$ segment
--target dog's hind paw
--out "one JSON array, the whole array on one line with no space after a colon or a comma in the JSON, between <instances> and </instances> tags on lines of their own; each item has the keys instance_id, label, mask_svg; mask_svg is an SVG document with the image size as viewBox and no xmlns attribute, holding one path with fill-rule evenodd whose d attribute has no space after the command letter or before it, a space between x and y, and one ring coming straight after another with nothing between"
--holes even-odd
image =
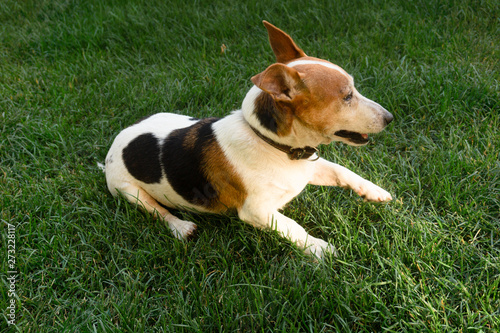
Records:
<instances>
[{"instance_id":1,"label":"dog's hind paw","mask_svg":"<svg viewBox=\"0 0 500 333\"><path fill-rule=\"evenodd\" d=\"M175 220L171 220L167 221L170 228L174 236L180 240L188 240L194 237L197 227L195 223L178 219L176 218Z\"/></svg>"}]
</instances>

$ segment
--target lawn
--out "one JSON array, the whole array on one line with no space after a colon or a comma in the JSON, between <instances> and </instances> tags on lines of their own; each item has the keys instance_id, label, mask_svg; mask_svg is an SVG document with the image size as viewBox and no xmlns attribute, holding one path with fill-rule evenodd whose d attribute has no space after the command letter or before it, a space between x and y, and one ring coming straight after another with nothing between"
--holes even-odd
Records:
<instances>
[{"instance_id":1,"label":"lawn","mask_svg":"<svg viewBox=\"0 0 500 333\"><path fill-rule=\"evenodd\" d=\"M289 1L123 1L5 0L0 3L0 253L0 332L483 332L500 330L500 4L495 0ZM165 226L121 199L112 198L99 168L117 132L142 118L158 112L174 112L198 117L223 116L238 108L251 85L250 78L275 61L261 20L266 19L289 33L308 55L324 58L343 67L354 77L359 91L392 112L396 120L365 147L352 147L337 143L321 147L321 155L350 169L388 190L395 200L383 205L366 203L349 190L309 186L283 210L315 236L328 240L338 248L338 257L317 262L274 233L254 229L231 215L223 216L178 212L174 214L198 223L198 236L190 242L177 241Z\"/></svg>"}]
</instances>

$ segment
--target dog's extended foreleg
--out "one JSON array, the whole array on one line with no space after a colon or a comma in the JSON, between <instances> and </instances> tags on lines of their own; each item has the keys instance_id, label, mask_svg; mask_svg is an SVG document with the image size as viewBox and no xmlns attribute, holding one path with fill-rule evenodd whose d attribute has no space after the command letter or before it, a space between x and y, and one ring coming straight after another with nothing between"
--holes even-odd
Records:
<instances>
[{"instance_id":1,"label":"dog's extended foreleg","mask_svg":"<svg viewBox=\"0 0 500 333\"><path fill-rule=\"evenodd\" d=\"M388 192L344 167L334 163L327 161L323 159L319 159L316 163L315 172L312 178L309 182L309 184L326 186L339 186L344 188L351 189L367 201L380 202L384 202L392 200L391 196Z\"/></svg>"},{"instance_id":2,"label":"dog's extended foreleg","mask_svg":"<svg viewBox=\"0 0 500 333\"><path fill-rule=\"evenodd\" d=\"M239 217L244 221L256 227L263 229L271 229L277 231L281 236L286 238L293 242L307 254L312 254L319 258L323 258L326 253L336 254L334 246L323 240L312 236L307 233L304 228L291 219L276 211L272 212L264 212L260 210L254 210L250 205L246 204L243 208L239 210Z\"/></svg>"}]
</instances>

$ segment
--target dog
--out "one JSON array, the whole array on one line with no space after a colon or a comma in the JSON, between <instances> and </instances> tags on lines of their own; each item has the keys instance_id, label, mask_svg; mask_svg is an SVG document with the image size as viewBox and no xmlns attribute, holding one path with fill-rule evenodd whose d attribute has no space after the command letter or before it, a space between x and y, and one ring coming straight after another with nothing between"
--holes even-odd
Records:
<instances>
[{"instance_id":1,"label":"dog","mask_svg":"<svg viewBox=\"0 0 500 333\"><path fill-rule=\"evenodd\" d=\"M251 79L253 86L244 98L241 109L221 118L194 119L188 116L169 113L155 114L125 129L117 135L105 159L105 172L108 188L113 196L120 195L167 223L175 236L180 239L187 239L196 231L196 224L182 220L170 213L167 208L192 210L198 212L222 213L228 211L235 211L241 220L258 228L275 230L307 253L322 259L328 253L335 255L335 247L324 240L311 236L296 222L280 213L280 209L300 193L307 184L341 187L352 190L369 202L385 202L393 199L388 192L342 166L320 158L316 146L338 141L354 146L364 145L369 141L368 134L381 132L393 119L393 115L377 103L362 96L354 86L353 78L342 68L326 60L307 56L295 43L291 36L264 20L270 44L277 61Z\"/></svg>"}]
</instances>

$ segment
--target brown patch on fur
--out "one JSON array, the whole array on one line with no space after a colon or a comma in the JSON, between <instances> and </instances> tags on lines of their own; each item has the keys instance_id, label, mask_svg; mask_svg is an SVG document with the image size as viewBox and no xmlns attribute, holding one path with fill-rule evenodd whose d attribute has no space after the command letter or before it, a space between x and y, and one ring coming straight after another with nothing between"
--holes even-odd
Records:
<instances>
[{"instance_id":1,"label":"brown patch on fur","mask_svg":"<svg viewBox=\"0 0 500 333\"><path fill-rule=\"evenodd\" d=\"M235 169L229 162L225 156L218 142L214 139L204 148L203 155L202 169L207 179L217 194L217 200L211 200L209 209L217 214L224 211L241 208L245 201L247 196L247 191L243 184L241 177L236 173Z\"/></svg>"},{"instance_id":2,"label":"brown patch on fur","mask_svg":"<svg viewBox=\"0 0 500 333\"><path fill-rule=\"evenodd\" d=\"M186 134L183 141L183 148L188 149L192 149L194 148L196 144L198 139L198 135L199 127L205 123L205 119L198 121L194 126L190 127L188 132ZM212 118L207 118L208 121Z\"/></svg>"},{"instance_id":3,"label":"brown patch on fur","mask_svg":"<svg viewBox=\"0 0 500 333\"><path fill-rule=\"evenodd\" d=\"M302 96L303 100L302 103L298 103L294 113L297 119L309 127L318 132L323 132L332 127L332 125L341 120L342 116L339 114L343 107L343 98L353 89L352 82L349 76L334 69L330 69L319 65L300 65L295 67L299 72L308 73L304 75L304 83L308 88L308 92Z\"/></svg>"}]
</instances>

